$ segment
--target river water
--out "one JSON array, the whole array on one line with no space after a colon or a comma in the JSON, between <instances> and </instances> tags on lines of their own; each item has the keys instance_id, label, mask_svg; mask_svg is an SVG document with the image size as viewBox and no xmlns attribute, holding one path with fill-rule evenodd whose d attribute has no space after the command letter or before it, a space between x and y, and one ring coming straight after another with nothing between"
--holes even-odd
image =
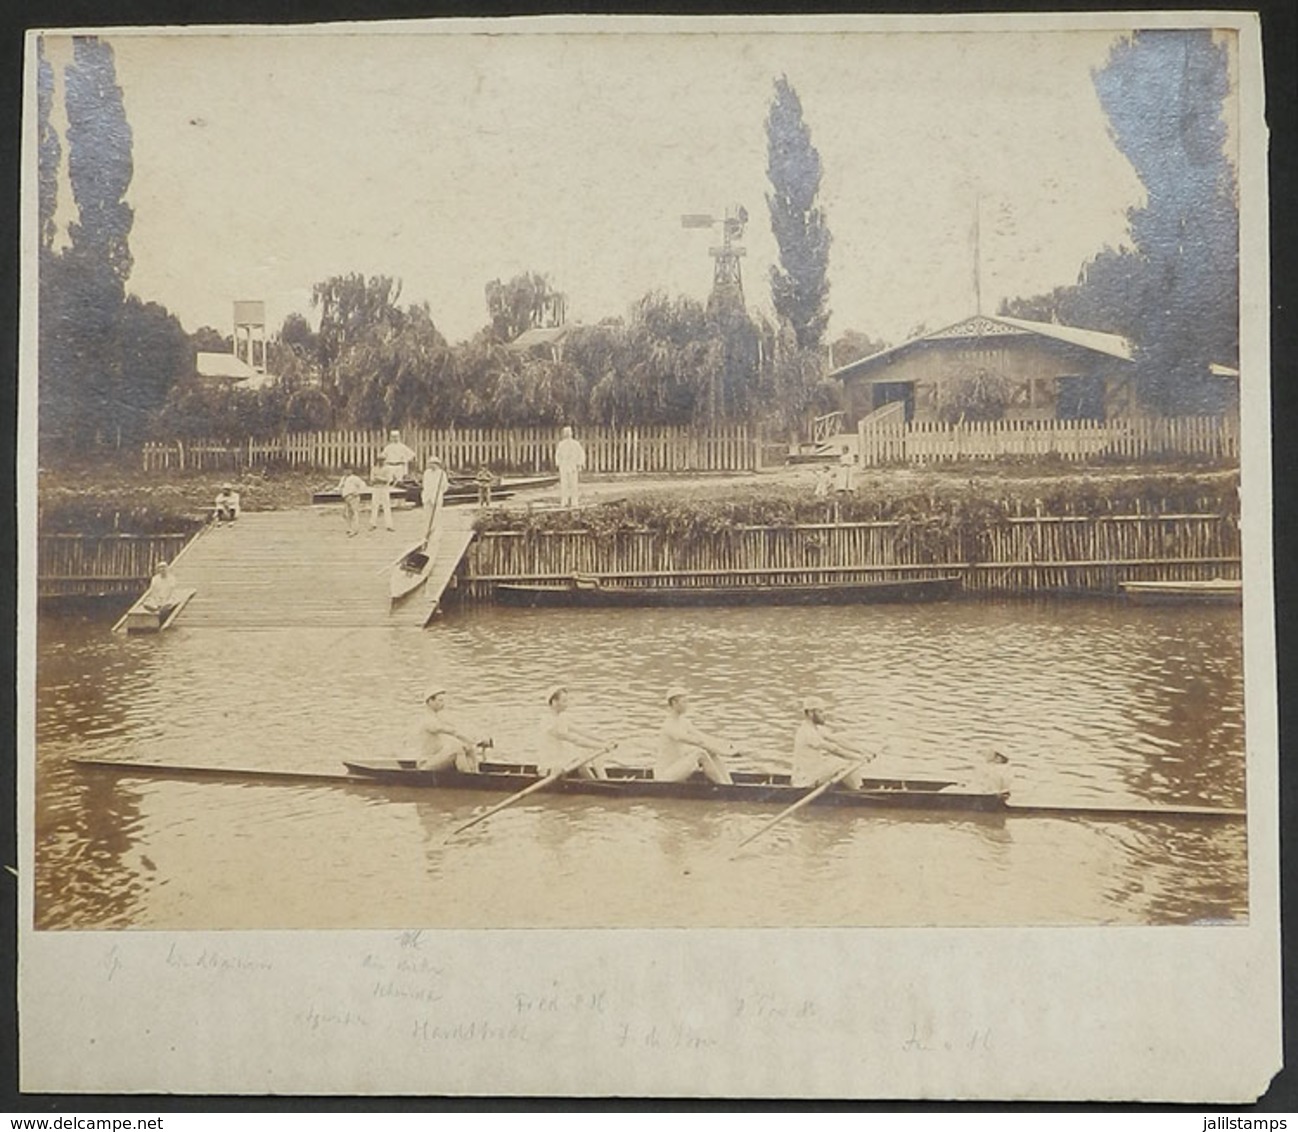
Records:
<instances>
[{"instance_id":1,"label":"river water","mask_svg":"<svg viewBox=\"0 0 1298 1132\"><path fill-rule=\"evenodd\" d=\"M871 812L816 808L795 815L734 860L733 848L772 815L770 808L538 795L448 841L449 830L500 795L327 784L280 784L165 778L71 767L71 757L94 757L189 765L341 771L341 758L390 757L407 748L428 680L445 681L457 716L494 739L498 755L527 757L547 686L561 679L572 688L572 720L620 742L621 761L649 761L666 686L689 685L695 722L742 745L747 766L786 769L801 696L815 692L831 701L833 723L883 751L876 774L959 775L990 745L1010 756L1016 801L1114 806L1126 804L1244 805L1242 632L1238 610L1132 608L1117 602L957 603L824 609L536 611L485 608L451 613L429 631L387 628L225 630L179 626L157 639L114 636L102 620L43 615L38 632L36 915L37 928L258 929L288 928L1145 924L1239 921L1247 917L1246 837L1243 821Z\"/></svg>"}]
</instances>

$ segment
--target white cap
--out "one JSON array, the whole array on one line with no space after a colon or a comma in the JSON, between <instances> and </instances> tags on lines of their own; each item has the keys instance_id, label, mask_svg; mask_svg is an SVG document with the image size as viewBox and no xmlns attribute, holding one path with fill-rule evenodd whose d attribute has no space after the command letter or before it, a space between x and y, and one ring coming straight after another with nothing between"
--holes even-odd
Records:
<instances>
[{"instance_id":1,"label":"white cap","mask_svg":"<svg viewBox=\"0 0 1298 1132\"><path fill-rule=\"evenodd\" d=\"M804 712L811 711L824 711L829 707L825 700L817 696L806 696L802 701L802 709Z\"/></svg>"},{"instance_id":2,"label":"white cap","mask_svg":"<svg viewBox=\"0 0 1298 1132\"><path fill-rule=\"evenodd\" d=\"M444 694L447 690L443 684L437 683L431 683L428 687L425 693L424 700L425 702L440 694Z\"/></svg>"},{"instance_id":3,"label":"white cap","mask_svg":"<svg viewBox=\"0 0 1298 1132\"><path fill-rule=\"evenodd\" d=\"M674 699L688 695L688 690L684 687L680 685L675 685L668 688L664 697L664 702L670 704Z\"/></svg>"},{"instance_id":4,"label":"white cap","mask_svg":"<svg viewBox=\"0 0 1298 1132\"><path fill-rule=\"evenodd\" d=\"M554 685L548 690L546 697L547 704L552 703L559 694L567 691L566 685Z\"/></svg>"}]
</instances>

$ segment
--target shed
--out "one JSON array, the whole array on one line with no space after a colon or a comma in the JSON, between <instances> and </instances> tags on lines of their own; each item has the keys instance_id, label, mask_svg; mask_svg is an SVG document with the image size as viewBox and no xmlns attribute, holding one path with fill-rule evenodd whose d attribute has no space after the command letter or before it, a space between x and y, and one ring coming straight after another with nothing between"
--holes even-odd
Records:
<instances>
[{"instance_id":1,"label":"shed","mask_svg":"<svg viewBox=\"0 0 1298 1132\"><path fill-rule=\"evenodd\" d=\"M275 379L271 375L258 371L233 353L198 351L196 355L196 370L198 378L215 383L226 383L235 388L257 390L272 383Z\"/></svg>"},{"instance_id":2,"label":"shed","mask_svg":"<svg viewBox=\"0 0 1298 1132\"><path fill-rule=\"evenodd\" d=\"M830 375L842 381L849 424L891 402L904 402L908 419L937 420L960 384L980 378L992 378L1006 397L1005 419L1099 419L1132 414L1137 411L1131 373L1132 347L1125 337L1077 327L998 316L977 315L840 367Z\"/></svg>"}]
</instances>

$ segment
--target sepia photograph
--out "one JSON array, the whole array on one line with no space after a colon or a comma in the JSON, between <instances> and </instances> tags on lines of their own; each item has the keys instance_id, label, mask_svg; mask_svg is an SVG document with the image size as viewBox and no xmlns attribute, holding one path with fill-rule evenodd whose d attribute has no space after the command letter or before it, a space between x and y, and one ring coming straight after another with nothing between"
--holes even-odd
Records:
<instances>
[{"instance_id":1,"label":"sepia photograph","mask_svg":"<svg viewBox=\"0 0 1298 1132\"><path fill-rule=\"evenodd\" d=\"M1255 782L1275 753L1268 712L1245 714L1252 663L1245 597L1269 621L1269 573L1268 488L1240 464L1268 450L1266 353L1247 349L1241 298L1241 180L1249 175L1240 22L1171 21L1101 20L893 27L578 20L313 27L49 30L28 35L25 426L31 443L27 591L31 597L30 922L35 938L164 934L171 972L256 978L258 959L197 933L385 932L406 950L358 991L418 1030L450 976L419 949L445 931L595 929L1159 929L1241 940L1256 914ZM350 1000L297 1018L312 1030L367 1017ZM708 1027L679 1023L676 1045L706 1050ZM784 1025L827 1006L775 998ZM593 987L555 1009L605 1010ZM485 1020L471 1040L514 1041Z\"/></svg>"}]
</instances>

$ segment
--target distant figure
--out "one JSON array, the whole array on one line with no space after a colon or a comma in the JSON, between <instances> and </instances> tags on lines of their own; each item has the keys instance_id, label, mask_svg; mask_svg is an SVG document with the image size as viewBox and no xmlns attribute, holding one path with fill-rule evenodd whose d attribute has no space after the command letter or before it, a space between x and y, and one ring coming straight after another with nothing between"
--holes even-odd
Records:
<instances>
[{"instance_id":1,"label":"distant figure","mask_svg":"<svg viewBox=\"0 0 1298 1132\"><path fill-rule=\"evenodd\" d=\"M575 438L571 427L565 426L561 433L561 439L556 447L555 458L560 477L560 506L574 508L578 506L578 486L579 474L586 464L586 454L584 448Z\"/></svg>"},{"instance_id":2,"label":"distant figure","mask_svg":"<svg viewBox=\"0 0 1298 1132\"><path fill-rule=\"evenodd\" d=\"M687 779L700 769L713 783L731 784L733 779L728 769L719 761L722 756L734 755L734 745L708 736L701 732L687 716L688 705L686 688L677 686L669 689L664 697L669 711L659 733L658 757L654 769L654 778L659 781L678 782Z\"/></svg>"},{"instance_id":3,"label":"distant figure","mask_svg":"<svg viewBox=\"0 0 1298 1132\"><path fill-rule=\"evenodd\" d=\"M475 476L475 482L478 493L478 506L482 508L489 507L492 501L492 489L494 482L494 477L489 468L481 466Z\"/></svg>"},{"instance_id":4,"label":"distant figure","mask_svg":"<svg viewBox=\"0 0 1298 1132\"><path fill-rule=\"evenodd\" d=\"M826 725L827 705L820 697L812 696L803 700L803 719L795 735L791 783L795 786L815 786L844 769L844 762L874 757L840 739ZM863 781L863 772L858 768L842 780L843 785L852 789L859 789Z\"/></svg>"},{"instance_id":5,"label":"distant figure","mask_svg":"<svg viewBox=\"0 0 1298 1132\"><path fill-rule=\"evenodd\" d=\"M175 605L177 584L167 561L160 561L152 578L148 589L141 600L142 607L147 611L160 614L164 613Z\"/></svg>"},{"instance_id":6,"label":"distant figure","mask_svg":"<svg viewBox=\"0 0 1298 1132\"><path fill-rule=\"evenodd\" d=\"M213 515L217 522L232 522L238 518L240 511L240 496L231 483L225 483L216 497Z\"/></svg>"},{"instance_id":7,"label":"distant figure","mask_svg":"<svg viewBox=\"0 0 1298 1132\"><path fill-rule=\"evenodd\" d=\"M855 489L855 457L849 448L844 448L835 471L835 489L840 494L852 494Z\"/></svg>"},{"instance_id":8,"label":"distant figure","mask_svg":"<svg viewBox=\"0 0 1298 1132\"><path fill-rule=\"evenodd\" d=\"M832 478L832 471L826 465L819 465L814 471L814 494L817 499L824 499L828 497Z\"/></svg>"},{"instance_id":9,"label":"distant figure","mask_svg":"<svg viewBox=\"0 0 1298 1132\"><path fill-rule=\"evenodd\" d=\"M574 748L597 749L611 749L615 744L607 743L592 734L583 731L572 725L567 717L568 693L566 687L556 686L547 694L547 708L539 722L538 768L542 774L549 774L567 767L579 756L574 753ZM590 778L606 778L603 768L594 762L588 762L576 771L580 776Z\"/></svg>"},{"instance_id":10,"label":"distant figure","mask_svg":"<svg viewBox=\"0 0 1298 1132\"><path fill-rule=\"evenodd\" d=\"M360 531L361 496L367 485L349 466L344 472L337 489L342 497L344 518L348 537L354 537Z\"/></svg>"},{"instance_id":11,"label":"distant figure","mask_svg":"<svg viewBox=\"0 0 1298 1132\"><path fill-rule=\"evenodd\" d=\"M441 504L450 481L438 455L431 455L424 473L421 488L421 498L424 509L430 517Z\"/></svg>"},{"instance_id":12,"label":"distant figure","mask_svg":"<svg viewBox=\"0 0 1298 1132\"><path fill-rule=\"evenodd\" d=\"M380 453L381 466L385 469L387 482L392 485L408 478L411 463L416 457L416 453L401 441L399 430L390 430L389 440Z\"/></svg>"},{"instance_id":13,"label":"distant figure","mask_svg":"<svg viewBox=\"0 0 1298 1132\"><path fill-rule=\"evenodd\" d=\"M488 744L471 737L446 711L446 690L440 685L433 685L427 691L425 698L425 711L420 725L418 768L422 770L443 771L454 769L464 773L476 773L480 759L480 750Z\"/></svg>"}]
</instances>

